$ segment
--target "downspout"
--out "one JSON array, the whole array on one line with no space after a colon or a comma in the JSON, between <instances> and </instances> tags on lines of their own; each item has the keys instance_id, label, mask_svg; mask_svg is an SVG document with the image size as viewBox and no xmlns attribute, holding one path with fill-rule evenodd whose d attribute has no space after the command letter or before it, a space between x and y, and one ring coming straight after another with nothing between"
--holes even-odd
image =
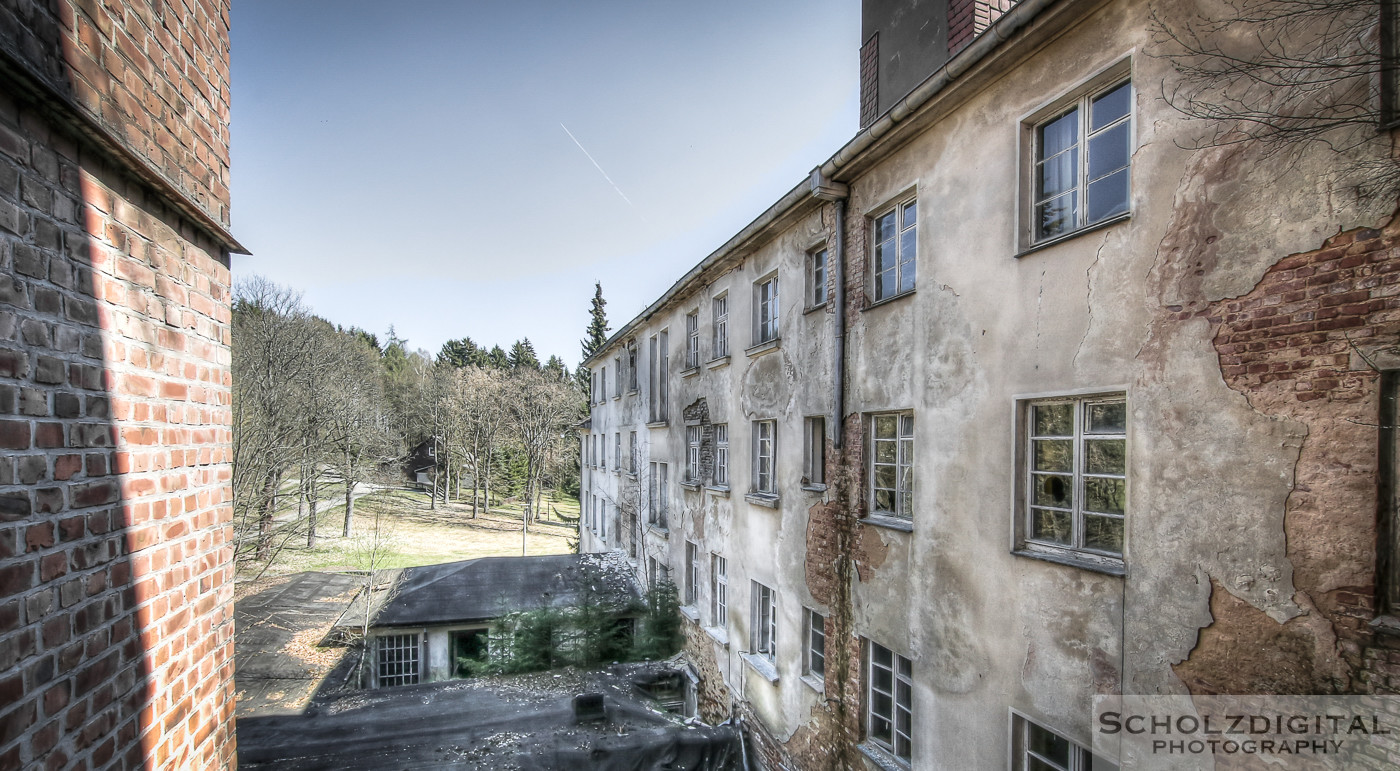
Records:
<instances>
[{"instance_id":1,"label":"downspout","mask_svg":"<svg viewBox=\"0 0 1400 771\"><path fill-rule=\"evenodd\" d=\"M832 432L833 447L839 450L843 445L845 402L844 384L846 372L845 342L846 334L846 298L844 275L845 253L845 222L846 206L849 190L846 184L834 182L823 175L819 167L813 170L810 180L813 197L835 203L835 236L832 250L835 316L833 348L833 376L834 382L833 399Z\"/></svg>"}]
</instances>

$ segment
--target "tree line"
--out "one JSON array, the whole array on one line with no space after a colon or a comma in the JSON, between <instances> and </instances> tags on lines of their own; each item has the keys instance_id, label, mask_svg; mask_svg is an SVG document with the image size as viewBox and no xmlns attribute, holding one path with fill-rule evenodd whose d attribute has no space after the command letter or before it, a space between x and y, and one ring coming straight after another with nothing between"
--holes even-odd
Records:
<instances>
[{"instance_id":1,"label":"tree line","mask_svg":"<svg viewBox=\"0 0 1400 771\"><path fill-rule=\"evenodd\" d=\"M369 486L414 483L420 471L432 505L468 498L473 518L501 498L519 498L527 525L538 517L545 490L578 493L578 444L573 427L586 416L586 373L572 373L557 355L542 364L529 339L487 348L466 337L447 341L436 355L413 349L391 329L384 342L365 330L337 326L311 312L297 292L256 276L235 285L231 320L234 519L238 560L267 562L283 546L304 536L308 548L316 545L318 508L344 503L343 538L351 535L356 494ZM601 344L606 328L599 286L594 297L594 321L583 349Z\"/></svg>"}]
</instances>

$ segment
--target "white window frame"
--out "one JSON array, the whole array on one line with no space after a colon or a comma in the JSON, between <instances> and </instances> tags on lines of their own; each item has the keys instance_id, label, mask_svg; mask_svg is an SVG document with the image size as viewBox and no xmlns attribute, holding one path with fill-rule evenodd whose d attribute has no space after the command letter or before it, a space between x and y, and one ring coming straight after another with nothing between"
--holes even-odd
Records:
<instances>
[{"instance_id":1,"label":"white window frame","mask_svg":"<svg viewBox=\"0 0 1400 771\"><path fill-rule=\"evenodd\" d=\"M803 645L803 675L818 682L824 682L826 655L825 617L813 609L803 607L804 632ZM820 642L820 652L817 650Z\"/></svg>"},{"instance_id":2,"label":"white window frame","mask_svg":"<svg viewBox=\"0 0 1400 771\"><path fill-rule=\"evenodd\" d=\"M650 462L649 493L649 515L648 524L661 530L668 530L668 464L661 462Z\"/></svg>"},{"instance_id":3,"label":"white window frame","mask_svg":"<svg viewBox=\"0 0 1400 771\"><path fill-rule=\"evenodd\" d=\"M775 419L753 421L752 426L753 459L752 474L752 492L761 495L777 495L777 423Z\"/></svg>"},{"instance_id":4,"label":"white window frame","mask_svg":"<svg viewBox=\"0 0 1400 771\"><path fill-rule=\"evenodd\" d=\"M1011 713L1012 725L1011 747L1012 751L1011 766L1013 771L1029 771L1033 768L1060 771L1116 771L1117 766L1103 758L1096 757L1090 750L1067 736L1036 721L1013 709ZM1036 732L1041 732L1064 748L1064 754L1051 751L1042 743L1036 741Z\"/></svg>"},{"instance_id":5,"label":"white window frame","mask_svg":"<svg viewBox=\"0 0 1400 771\"><path fill-rule=\"evenodd\" d=\"M711 552L711 623L713 627L721 629L727 628L727 559L719 554Z\"/></svg>"},{"instance_id":6,"label":"white window frame","mask_svg":"<svg viewBox=\"0 0 1400 771\"><path fill-rule=\"evenodd\" d=\"M867 741L907 763L912 758L913 702L912 661L872 640L867 640L865 706L864 724ZM877 681L877 671L889 672L890 688L887 692ZM882 697L889 699L889 712L881 712ZM884 738L885 733L876 727L882 724L888 724L888 738ZM901 712L908 727L901 730ZM887 657L890 663L886 664L881 660Z\"/></svg>"},{"instance_id":7,"label":"white window frame","mask_svg":"<svg viewBox=\"0 0 1400 771\"><path fill-rule=\"evenodd\" d=\"M685 544L686 565L685 584L684 589L685 593L683 605L693 608L698 607L699 585L700 579L699 552L698 543L687 540Z\"/></svg>"},{"instance_id":8,"label":"white window frame","mask_svg":"<svg viewBox=\"0 0 1400 771\"><path fill-rule=\"evenodd\" d=\"M756 581L752 581L751 653L773 662L776 656L777 606L777 594L773 589Z\"/></svg>"},{"instance_id":9,"label":"white window frame","mask_svg":"<svg viewBox=\"0 0 1400 771\"><path fill-rule=\"evenodd\" d=\"M712 298L712 317L713 359L720 359L728 355L729 353L727 322L728 316L728 300L727 293L723 293Z\"/></svg>"},{"instance_id":10,"label":"white window frame","mask_svg":"<svg viewBox=\"0 0 1400 771\"><path fill-rule=\"evenodd\" d=\"M830 260L827 246L823 245L808 251L807 255L806 310L812 310L825 306L828 301L828 295L830 287Z\"/></svg>"},{"instance_id":11,"label":"white window frame","mask_svg":"<svg viewBox=\"0 0 1400 771\"><path fill-rule=\"evenodd\" d=\"M713 424L712 428L715 445L715 451L712 476L712 482L715 487L728 489L729 483L729 428L727 422L718 424Z\"/></svg>"},{"instance_id":12,"label":"white window frame","mask_svg":"<svg viewBox=\"0 0 1400 771\"><path fill-rule=\"evenodd\" d=\"M421 635L415 632L397 634L381 635L376 637L375 673L377 687L389 687L419 683L421 679L422 652L421 647Z\"/></svg>"},{"instance_id":13,"label":"white window frame","mask_svg":"<svg viewBox=\"0 0 1400 771\"><path fill-rule=\"evenodd\" d=\"M1125 389L1021 397L1017 399L1017 484L1014 550L1019 554L1047 559L1116 574L1123 572L1129 546L1126 527L1131 506L1131 491L1129 482L1131 410ZM1123 514L1086 509L1085 480L1122 480ZM1085 546L1086 516L1122 521L1122 549L1119 553ZM1033 425L1035 407L1073 404L1073 435L1038 435ZM1070 472L1035 469L1035 442L1071 440L1073 457ZM1088 469L1087 443L1096 441L1122 442L1122 474L1108 473ZM1069 543L1035 537L1034 521L1036 509L1069 513L1071 519ZM1123 432L1090 431L1087 427L1090 408L1097 406L1122 404ZM1035 504L1036 485L1070 477L1070 505L1066 507Z\"/></svg>"},{"instance_id":14,"label":"white window frame","mask_svg":"<svg viewBox=\"0 0 1400 771\"><path fill-rule=\"evenodd\" d=\"M665 423L668 419L669 360L668 341L668 330L662 330L650 338L649 381L650 423Z\"/></svg>"},{"instance_id":15,"label":"white window frame","mask_svg":"<svg viewBox=\"0 0 1400 771\"><path fill-rule=\"evenodd\" d=\"M629 431L629 474L634 476L637 474L638 460L637 435L637 431Z\"/></svg>"},{"instance_id":16,"label":"white window frame","mask_svg":"<svg viewBox=\"0 0 1400 771\"><path fill-rule=\"evenodd\" d=\"M918 253L918 204L916 195L900 196L900 200L879 210L870 219L870 296L872 302L877 303L912 293L916 288ZM886 249L893 250L893 266L887 270L881 270L880 260ZM893 273L893 289L886 294L881 281L882 274ZM892 233L886 238L880 238L881 227L886 218L891 218ZM905 260L906 250L913 254Z\"/></svg>"},{"instance_id":17,"label":"white window frame","mask_svg":"<svg viewBox=\"0 0 1400 771\"><path fill-rule=\"evenodd\" d=\"M686 453L685 482L692 484L698 484L700 480L700 462L702 435L702 426L697 423L685 425Z\"/></svg>"},{"instance_id":18,"label":"white window frame","mask_svg":"<svg viewBox=\"0 0 1400 771\"><path fill-rule=\"evenodd\" d=\"M614 385L614 390L613 399L620 399L622 395L623 385L623 368L621 355L614 356L614 368L615 372Z\"/></svg>"},{"instance_id":19,"label":"white window frame","mask_svg":"<svg viewBox=\"0 0 1400 771\"><path fill-rule=\"evenodd\" d=\"M634 393L638 392L639 388L639 370L637 358L637 345L635 339L628 341L626 350L628 362L629 392Z\"/></svg>"},{"instance_id":20,"label":"white window frame","mask_svg":"<svg viewBox=\"0 0 1400 771\"><path fill-rule=\"evenodd\" d=\"M825 486L825 452L826 424L825 416L808 416L804 421L804 438L803 485L811 487Z\"/></svg>"},{"instance_id":21,"label":"white window frame","mask_svg":"<svg viewBox=\"0 0 1400 771\"><path fill-rule=\"evenodd\" d=\"M1091 76L1079 85L1022 118L1020 183L1024 188L1019 196L1019 230L1021 249L1028 251L1052 244L1130 218L1132 210L1132 156L1137 147L1136 126L1136 89L1131 82L1131 61L1124 58ZM1111 92L1124 85L1130 88L1128 114L1092 132L1095 137L1125 121L1128 125L1127 210L1103 216L1095 221L1088 221L1087 195L1089 154L1086 143L1089 115L1088 106L1092 100ZM1074 224L1065 230L1051 235L1042 235L1036 211L1038 192L1038 168L1042 161L1038 136L1040 128L1053 122L1074 109L1079 109L1079 127L1076 146L1080 148L1075 187L1078 203Z\"/></svg>"},{"instance_id":22,"label":"white window frame","mask_svg":"<svg viewBox=\"0 0 1400 771\"><path fill-rule=\"evenodd\" d=\"M687 314L685 319L686 327L686 358L685 365L687 369L697 368L700 363L700 345L699 310L697 309Z\"/></svg>"},{"instance_id":23,"label":"white window frame","mask_svg":"<svg viewBox=\"0 0 1400 771\"><path fill-rule=\"evenodd\" d=\"M781 314L778 271L774 271L754 282L754 345L760 345L778 340L781 336L780 324Z\"/></svg>"},{"instance_id":24,"label":"white window frame","mask_svg":"<svg viewBox=\"0 0 1400 771\"><path fill-rule=\"evenodd\" d=\"M598 434L598 448L597 457L600 471L606 472L607 469L606 434Z\"/></svg>"},{"instance_id":25,"label":"white window frame","mask_svg":"<svg viewBox=\"0 0 1400 771\"><path fill-rule=\"evenodd\" d=\"M915 433L914 416L911 411L872 413L869 422L869 457L866 464L867 480L867 502L871 514L906 521L912 521L915 483L914 462L914 447ZM893 468L895 478L894 487L883 487L878 485L878 470L888 467ZM895 421L895 436L891 438L878 438L880 422L891 419ZM895 459L892 463L880 460L880 445L894 443ZM894 506L888 508L881 506L878 499L880 491L889 491Z\"/></svg>"}]
</instances>

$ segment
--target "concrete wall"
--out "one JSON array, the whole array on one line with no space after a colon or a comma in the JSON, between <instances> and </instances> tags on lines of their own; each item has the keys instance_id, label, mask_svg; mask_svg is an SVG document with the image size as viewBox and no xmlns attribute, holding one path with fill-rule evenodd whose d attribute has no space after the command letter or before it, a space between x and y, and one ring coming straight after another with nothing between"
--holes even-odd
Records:
<instances>
[{"instance_id":1,"label":"concrete wall","mask_svg":"<svg viewBox=\"0 0 1400 771\"><path fill-rule=\"evenodd\" d=\"M0 9L0 471L0 766L8 768L233 768L232 555L229 495L229 251L238 247L227 234L227 4L65 2L10 2Z\"/></svg>"}]
</instances>

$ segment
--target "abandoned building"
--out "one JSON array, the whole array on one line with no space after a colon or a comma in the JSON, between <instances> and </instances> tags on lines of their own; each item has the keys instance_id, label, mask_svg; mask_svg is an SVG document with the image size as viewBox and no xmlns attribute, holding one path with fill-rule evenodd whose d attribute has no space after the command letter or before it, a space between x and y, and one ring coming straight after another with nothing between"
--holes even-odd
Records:
<instances>
[{"instance_id":1,"label":"abandoned building","mask_svg":"<svg viewBox=\"0 0 1400 771\"><path fill-rule=\"evenodd\" d=\"M230 488L230 255L246 252L229 232L229 3L225 0L191 2L18 0L0 6L0 769L233 768L233 598Z\"/></svg>"},{"instance_id":2,"label":"abandoned building","mask_svg":"<svg viewBox=\"0 0 1400 771\"><path fill-rule=\"evenodd\" d=\"M861 129L846 145L614 334L585 364L592 372L591 416L582 435L582 550L621 552L651 584L676 577L703 718L743 722L766 768L1111 768L1091 753L1092 697L1105 694L1393 694L1400 683L1400 572L1394 522L1396 389L1400 387L1400 230L1391 196L1365 196L1340 173L1388 142L1300 149L1285 163L1260 141L1201 143L1213 126L1187 117L1165 100L1181 75L1163 49L1162 25L1188 23L1216 5L1188 0L865 0L860 55ZM1369 99L1395 86L1376 72Z\"/></svg>"},{"instance_id":3,"label":"abandoned building","mask_svg":"<svg viewBox=\"0 0 1400 771\"><path fill-rule=\"evenodd\" d=\"M640 612L641 590L626 563L604 554L491 557L404 569L388 579L370 606L370 618L364 617L364 605L352 605L337 624L344 629L367 623L373 665L366 668L366 687L375 688L471 677L470 663L489 660L492 628L507 616L549 608L566 614L588 606L604 610L611 618L621 650L625 652Z\"/></svg>"}]
</instances>

